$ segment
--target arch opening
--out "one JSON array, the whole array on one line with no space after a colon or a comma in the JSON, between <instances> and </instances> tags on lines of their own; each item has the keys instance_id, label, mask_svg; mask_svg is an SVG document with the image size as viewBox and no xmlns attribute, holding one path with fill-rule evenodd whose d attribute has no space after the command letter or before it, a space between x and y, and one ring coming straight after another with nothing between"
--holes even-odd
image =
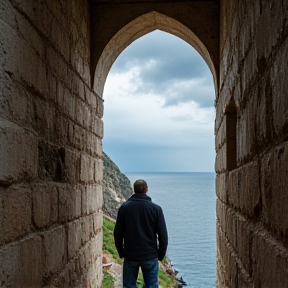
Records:
<instances>
[{"instance_id":1,"label":"arch opening","mask_svg":"<svg viewBox=\"0 0 288 288\"><path fill-rule=\"evenodd\" d=\"M162 204L162 202L157 201L157 197L159 197L159 195L154 196L153 191L154 190L156 191L157 189L153 189L153 180L151 179L149 179L149 177L147 174L143 175L137 174L137 177L146 179L151 192L148 192L152 198L157 203L163 206L165 212L169 214L167 215L173 215L173 211L171 214L168 210L169 208L164 205L172 206L171 205L175 207L176 199L172 199L172 197L167 197L164 196L164 198L167 198L167 202ZM126 163L128 161L134 161L136 160L130 150L128 149L131 148L127 145L125 148L127 149L122 151L121 148L121 143L117 143L116 139L114 137L114 142L117 147L118 153L124 155L126 159ZM209 201L211 201L211 209L209 209L209 213L211 213L212 217L212 224L210 228L210 229L214 231L215 229L215 222L214 224L215 216L215 212L213 215L212 209L216 208L215 207L214 201L215 201L212 195L214 194L215 188L212 188L211 194L210 194ZM168 190L162 192L166 192L166 196L167 196L168 192L171 192L171 196L172 196L173 192L172 190L176 191L176 186L172 186L175 185L176 181L173 181L173 177L171 177L171 173L169 176L170 190ZM130 132L130 128L128 128L128 125L123 125L123 120L121 116L121 112L120 114L115 114L113 121L114 122L122 122L123 130L129 130ZM178 218L179 219L172 217L172 219L169 219L169 216L168 217L167 221L179 221L179 222L176 223L171 225L171 226L176 227L178 227L180 222L183 222L178 220L180 219ZM144 107L140 105L140 108L134 108L134 104L129 107L133 106L133 108L137 110L139 117L143 110L145 111ZM166 123L170 130L170 134L173 134L178 135L177 133L177 129L173 130L174 127L172 127L167 123ZM119 102L113 101L113 104L112 104L116 111L120 109L119 104L120 106L120 100ZM215 258L216 260L216 253L215 253L212 258L213 259L206 259L203 261L207 261L211 263L216 263ZM104 98L105 96L105 104L107 105L109 101L109 96L111 95L107 95L105 90ZM214 242L210 247L216 248L215 247L216 236L214 234L212 238ZM140 127L141 132L145 139L146 137L151 138L149 134L148 136ZM196 250L200 253L198 254L196 258L199 259L204 260L201 258L201 250L200 248ZM203 210L204 205L197 205L198 208L201 207L199 213L205 213ZM210 179L213 186L214 184L214 180L215 176L211 174L210 175ZM150 114L154 112L153 111L151 107L149 105L149 112ZM107 83L105 84L105 88L111 84L107 79ZM181 208L182 212L184 211L183 206L186 203L183 203L183 205L179 204L178 205L183 208ZM204 232L202 231L207 231L207 229L200 229L199 233ZM142 101L144 99L137 99L136 101L140 102L142 104L141 100ZM108 135L106 135L104 141L104 151L105 149L105 140ZM130 122L134 122L134 117L130 117L130 118L132 121ZM191 235L191 231L186 229L187 230L186 232ZM190 224L186 223L191 229L193 229L191 224L191 227ZM213 128L210 132L211 132L212 139L213 136ZM189 161L187 155L184 161ZM129 172L129 170L121 169L122 171ZM155 122L154 124L156 127L158 121L153 121ZM213 97L211 94L211 102L213 102ZM118 95L121 93L115 93L112 95ZM180 268L180 273L182 272L186 273ZM185 239L187 239L186 235L187 234L183 235ZM175 193L174 192L174 196L176 196L179 194ZM212 274L215 276L215 269ZM104 123L106 123L107 125L106 119L104 119ZM190 188L186 187L185 186L184 191L188 188L188 189ZM211 138L211 143L215 143L214 142ZM199 196L202 194L200 193L199 192L197 196ZM212 105L211 109L214 109L212 103L211 107ZM106 113L104 113L104 118L106 117ZM115 131L119 133L119 129L115 129L118 131ZM110 156L112 155L110 153L106 153ZM193 219L191 217L187 217L191 220ZM196 268L194 272L198 273ZM184 277L184 280L189 281L189 279L185 279ZM121 85L123 85L124 84L122 80ZM117 125L114 123L113 126L113 127ZM170 152L169 158L170 157L172 156ZM118 165L118 158L116 162ZM212 161L214 162L214 156ZM205 206L206 208L207 206L207 202ZM135 138L135 134L132 133L134 136ZM152 150L149 150L149 154L151 151ZM213 116L213 121L214 119L214 114ZM189 211L189 207L185 206L187 207ZM214 281L216 280L214 279L211 280ZM159 179L159 176L156 177ZM192 51L192 47L188 47L191 48ZM132 176L136 176L135 174ZM163 180L163 182L167 182L165 181ZM180 193L179 191L178 189L178 193ZM170 255L168 254L168 256L172 256ZM105 110L107 107L106 105ZM196 261L194 264L197 263ZM176 50L175 53L177 53ZM119 59L120 58L116 59L119 60ZM211 79L210 82L212 82ZM114 159L113 156L112 159ZM189 186L191 184L190 182ZM184 256L187 257L187 255ZM192 258L193 257L189 258L192 259ZM182 108L184 111L183 107ZM105 129L106 131L106 126ZM159 155L159 150L158 153ZM208 218L207 216L206 219ZM142 107L142 111L141 109ZM213 286L213 282L212 283Z\"/></svg>"},{"instance_id":2,"label":"arch opening","mask_svg":"<svg viewBox=\"0 0 288 288\"><path fill-rule=\"evenodd\" d=\"M217 72L212 61L209 53L207 49L196 35L184 25L178 21L172 18L155 11L152 11L137 18L118 31L106 46L101 55L97 64L94 76L93 87L94 91L101 97L103 97L103 91L106 79L112 65L121 52L134 41L144 35L157 29L174 35L180 38L192 46L203 58L207 64L213 76L214 85L216 97L217 99L218 87Z\"/></svg>"}]
</instances>

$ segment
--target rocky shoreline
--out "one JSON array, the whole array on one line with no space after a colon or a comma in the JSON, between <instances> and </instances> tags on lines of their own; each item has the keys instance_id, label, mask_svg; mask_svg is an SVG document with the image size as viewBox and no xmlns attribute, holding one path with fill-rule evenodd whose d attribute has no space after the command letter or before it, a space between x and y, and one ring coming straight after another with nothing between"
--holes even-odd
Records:
<instances>
[{"instance_id":1,"label":"rocky shoreline","mask_svg":"<svg viewBox=\"0 0 288 288\"><path fill-rule=\"evenodd\" d=\"M103 152L102 156L103 164L103 213L115 219L116 219L118 209L122 203L126 201L133 193L132 187L130 181L125 174L123 174L115 163Z\"/></svg>"},{"instance_id":2,"label":"rocky shoreline","mask_svg":"<svg viewBox=\"0 0 288 288\"><path fill-rule=\"evenodd\" d=\"M160 262L162 263L159 265L163 265L167 274L168 274L174 279L175 283L175 287L181 288L182 287L187 285L185 281L184 281L182 277L179 278L177 275L178 275L178 271L174 269L172 263L168 257L166 257L164 262Z\"/></svg>"}]
</instances>

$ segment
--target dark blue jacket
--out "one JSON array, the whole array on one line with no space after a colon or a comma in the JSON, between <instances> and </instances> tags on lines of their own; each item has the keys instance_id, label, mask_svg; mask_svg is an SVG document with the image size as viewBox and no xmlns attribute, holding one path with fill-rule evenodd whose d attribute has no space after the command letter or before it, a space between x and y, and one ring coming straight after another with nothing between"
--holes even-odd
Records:
<instances>
[{"instance_id":1,"label":"dark blue jacket","mask_svg":"<svg viewBox=\"0 0 288 288\"><path fill-rule=\"evenodd\" d=\"M156 258L162 261L166 253L168 242L168 235L163 212L160 206L152 202L150 197L145 194L136 193L132 195L126 202L122 204L118 211L114 234L115 245L120 257L123 257L129 260L142 261L150 260Z\"/></svg>"}]
</instances>

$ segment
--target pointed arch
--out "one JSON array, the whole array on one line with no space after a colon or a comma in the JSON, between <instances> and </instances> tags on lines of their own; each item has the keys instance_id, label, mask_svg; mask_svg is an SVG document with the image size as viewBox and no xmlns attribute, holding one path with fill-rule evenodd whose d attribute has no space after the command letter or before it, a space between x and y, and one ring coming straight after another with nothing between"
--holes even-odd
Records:
<instances>
[{"instance_id":1,"label":"pointed arch","mask_svg":"<svg viewBox=\"0 0 288 288\"><path fill-rule=\"evenodd\" d=\"M209 53L207 49L196 35L189 29L178 21L172 18L155 11L152 11L139 17L129 23L116 33L106 46L102 53L96 66L95 74L93 84L94 91L102 98L104 86L108 74L112 65L116 59L126 47L130 45L132 42L148 33L158 29L177 36L191 45L203 57L211 71L213 76L215 89L216 94L218 90L217 79L217 74Z\"/></svg>"}]
</instances>

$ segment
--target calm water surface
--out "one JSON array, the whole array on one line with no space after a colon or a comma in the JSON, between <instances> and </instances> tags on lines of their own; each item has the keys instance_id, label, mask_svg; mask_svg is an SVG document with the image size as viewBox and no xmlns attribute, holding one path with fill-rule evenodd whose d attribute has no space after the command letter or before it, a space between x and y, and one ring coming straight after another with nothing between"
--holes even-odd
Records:
<instances>
[{"instance_id":1,"label":"calm water surface","mask_svg":"<svg viewBox=\"0 0 288 288\"><path fill-rule=\"evenodd\" d=\"M152 199L152 201L160 205L164 212L169 235L169 242L167 254L175 269L179 271L179 276L182 276L189 288L215 288L216 284L216 242L215 227L216 215L215 208L216 204L215 185L215 173L192 173L125 173L133 184L137 179L142 179L146 180L149 188L148 194Z\"/></svg>"}]
</instances>

